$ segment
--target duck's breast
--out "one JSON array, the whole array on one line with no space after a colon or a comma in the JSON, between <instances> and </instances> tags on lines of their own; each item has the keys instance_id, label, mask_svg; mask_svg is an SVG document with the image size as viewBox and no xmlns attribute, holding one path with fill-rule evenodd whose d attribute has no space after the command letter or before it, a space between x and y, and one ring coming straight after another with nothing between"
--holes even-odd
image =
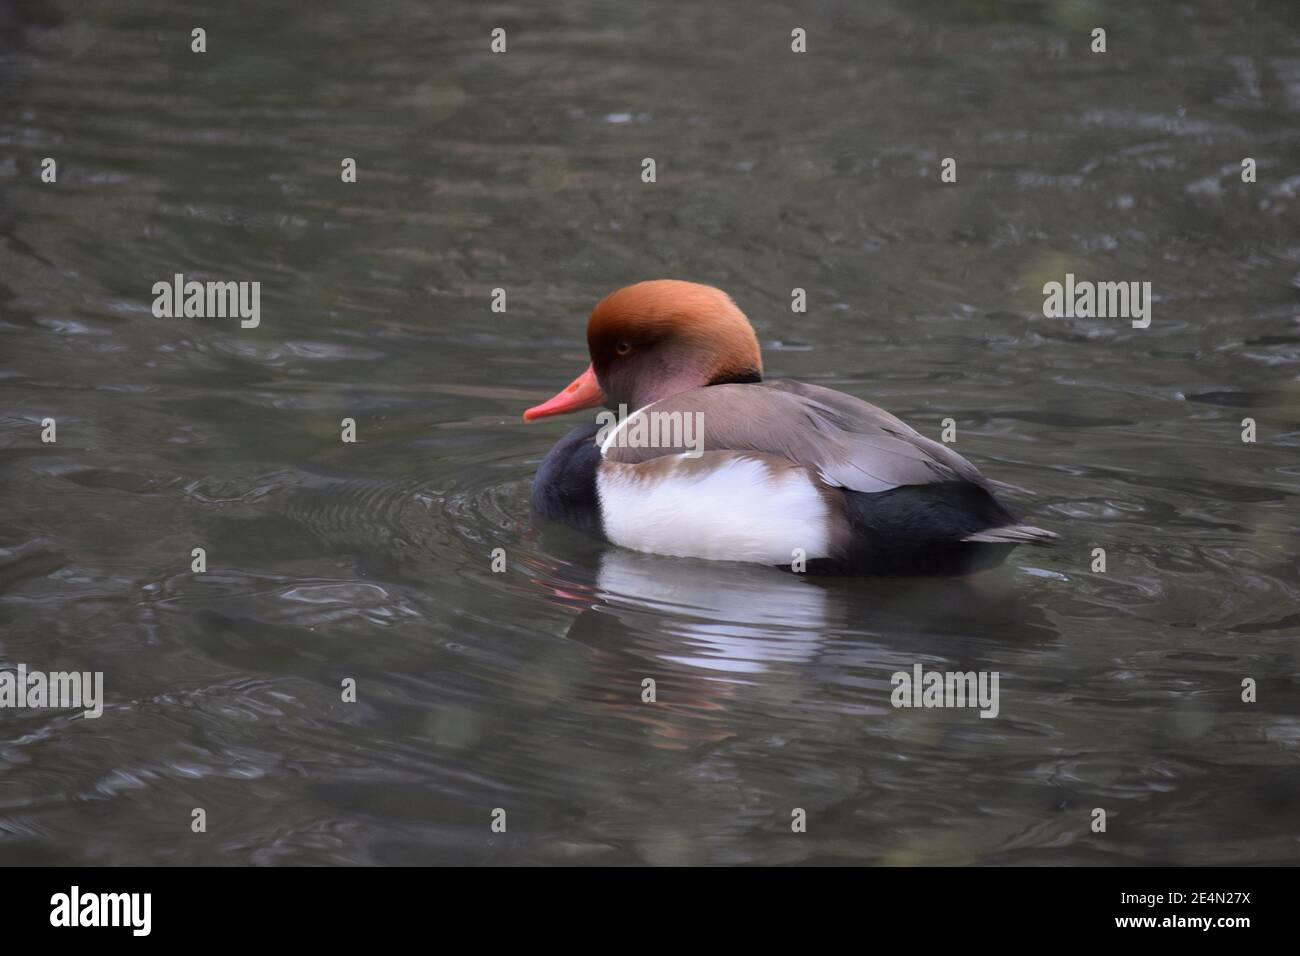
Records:
<instances>
[{"instance_id":1,"label":"duck's breast","mask_svg":"<svg viewBox=\"0 0 1300 956\"><path fill-rule=\"evenodd\" d=\"M602 460L596 472L596 484L604 533L612 543L637 550L676 556L787 565L801 555L811 560L831 555L833 507L826 488L814 480L808 470L778 456L718 450L692 458L679 453L632 464Z\"/></svg>"},{"instance_id":2,"label":"duck's breast","mask_svg":"<svg viewBox=\"0 0 1300 956\"><path fill-rule=\"evenodd\" d=\"M576 427L560 440L544 458L533 480L531 502L534 514L572 527L598 538L603 537L602 518L597 490L596 474L601 462L600 448L593 441L600 427L593 422Z\"/></svg>"}]
</instances>

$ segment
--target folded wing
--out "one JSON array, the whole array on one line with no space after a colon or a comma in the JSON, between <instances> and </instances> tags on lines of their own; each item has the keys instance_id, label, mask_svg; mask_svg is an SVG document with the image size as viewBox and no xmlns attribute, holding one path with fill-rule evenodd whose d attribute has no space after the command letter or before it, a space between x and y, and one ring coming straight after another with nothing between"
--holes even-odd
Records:
<instances>
[{"instance_id":1,"label":"folded wing","mask_svg":"<svg viewBox=\"0 0 1300 956\"><path fill-rule=\"evenodd\" d=\"M679 393L640 410L607 436L603 455L610 461L635 463L670 454L684 453L702 437L702 451L746 451L779 455L810 470L828 485L871 494L902 486L961 480L986 485L976 467L941 443L926 438L883 409L838 391L789 380L774 380L756 384L718 385ZM640 428L641 438L651 434L653 442L639 444L636 416L656 412Z\"/></svg>"}]
</instances>

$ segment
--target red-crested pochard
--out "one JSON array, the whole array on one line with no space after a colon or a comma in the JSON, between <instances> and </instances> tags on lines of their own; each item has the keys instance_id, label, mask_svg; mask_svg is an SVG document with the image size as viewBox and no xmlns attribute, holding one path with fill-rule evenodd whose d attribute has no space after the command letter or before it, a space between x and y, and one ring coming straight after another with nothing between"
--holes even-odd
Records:
<instances>
[{"instance_id":1,"label":"red-crested pochard","mask_svg":"<svg viewBox=\"0 0 1300 956\"><path fill-rule=\"evenodd\" d=\"M607 296L593 309L586 329L591 365L561 393L523 413L527 420L602 406L636 410L615 422L608 411L564 436L541 463L532 488L533 512L628 548L659 554L801 567L807 570L886 575L958 574L995 566L1018 544L1048 542L1055 534L1021 523L996 498L976 468L945 445L926 438L883 409L834 390L790 380L763 380L760 346L749 321L726 293L710 286L675 280L654 280L628 286Z\"/></svg>"}]
</instances>

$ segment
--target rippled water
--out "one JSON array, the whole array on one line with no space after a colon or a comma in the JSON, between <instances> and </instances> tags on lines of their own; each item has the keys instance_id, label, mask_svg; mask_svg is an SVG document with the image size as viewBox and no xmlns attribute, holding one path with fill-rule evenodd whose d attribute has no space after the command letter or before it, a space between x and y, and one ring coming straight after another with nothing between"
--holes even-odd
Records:
<instances>
[{"instance_id":1,"label":"rippled water","mask_svg":"<svg viewBox=\"0 0 1300 956\"><path fill-rule=\"evenodd\" d=\"M1300 9L1293 4L883 3L751 4L312 2L293 12L228 0L180 14L161 0L100 4L28 0L0 13L0 665L104 671L107 703L98 721L60 711L0 710L0 862L173 863L966 863L1295 862L1300 856L1300 513L1300 311ZM769 373L826 384L882 404L932 437L953 417L960 451L1013 491L1008 500L1064 542L968 581L830 581L611 550L529 521L526 496L535 465L570 422L521 423L519 411L554 392L586 364L582 328L591 305L616 286L660 275L707 281L730 290L760 331ZM1001 715L892 709L890 675L914 665L1001 673ZM1041 286L1065 275L1153 283L1152 327L1110 319L1044 319ZM153 282L186 278L261 281L261 324L152 316ZM1107 26L1109 53L1089 53L1089 30ZM207 29L208 53L189 52L191 27ZM945 156L958 159L958 184L938 181ZM508 54L488 52L495 26L507 28ZM808 30L808 54L789 52L793 27ZM44 156L58 159L58 183L40 182ZM808 290L807 314L789 311L793 287ZM358 182L340 182L341 158L357 159ZM1244 156L1258 160L1258 183L1240 182ZM657 159L658 183L640 182L642 158ZM808 833L789 832L794 807L808 811ZM1107 833L1090 832L1092 808L1108 810ZM1242 678L1258 681L1258 703L1241 703ZM342 418L356 419L359 442L340 442ZM207 549L207 573L190 572L194 547ZM658 703L640 702L644 677L656 679ZM1257 420L1258 442L1242 443L1242 418ZM207 834L190 832L195 807L207 810ZM489 830L494 807L508 811L507 832ZM41 443L44 418L57 420L57 444ZM507 289L507 313L489 309L495 287Z\"/></svg>"}]
</instances>

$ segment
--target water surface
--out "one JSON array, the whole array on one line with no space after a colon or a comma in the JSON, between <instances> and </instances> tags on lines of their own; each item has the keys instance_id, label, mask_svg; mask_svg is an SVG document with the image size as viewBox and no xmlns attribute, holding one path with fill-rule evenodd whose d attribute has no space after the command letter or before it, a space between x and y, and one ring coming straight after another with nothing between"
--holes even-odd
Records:
<instances>
[{"instance_id":1,"label":"water surface","mask_svg":"<svg viewBox=\"0 0 1300 956\"><path fill-rule=\"evenodd\" d=\"M108 703L98 721L51 711L0 711L0 863L402 864L409 863L1280 863L1300 860L1300 456L1300 228L1300 8L1284 3L921 2L754 4L316 2L281 11L247 0L192 5L27 0L0 18L0 665L104 671ZM757 326L769 373L828 385L884 405L933 438L952 417L959 451L1003 483L1013 506L1063 537L1055 552L1021 552L1001 571L965 581L817 581L763 568L664 559L602 547L530 521L526 494L536 464L569 423L519 419L585 366L584 317L601 295L628 282L670 275L725 287ZM1000 672L1001 715L892 709L890 675L915 665ZM1156 301L1149 330L1115 319L1044 319L1041 288L1064 277L1151 281ZM261 282L261 322L153 317L151 286L174 276ZM1109 27L1109 53L1088 52L1095 25ZM190 28L205 26L209 52L190 53ZM808 30L808 54L790 53L791 28ZM942 158L958 159L958 183L939 182ZM40 182L43 157L58 159L58 183ZM1089 831L1092 808L1108 810L1107 833ZM789 832L794 807L808 811L808 833ZM507 29L508 53L488 51L496 26ZM342 158L357 159L358 182L340 182ZM1258 681L1258 703L1240 702L1244 677ZM658 182L641 183L642 158L656 158ZM807 289L807 313L790 312L793 288ZM1240 182L1245 156L1258 161L1258 182ZM40 442L44 418L57 419L57 443ZM340 441L341 419L357 422L357 443ZM206 549L207 573L191 573L193 548ZM207 833L190 832L195 807L207 810ZM492 809L507 810L507 832L490 831Z\"/></svg>"}]
</instances>

